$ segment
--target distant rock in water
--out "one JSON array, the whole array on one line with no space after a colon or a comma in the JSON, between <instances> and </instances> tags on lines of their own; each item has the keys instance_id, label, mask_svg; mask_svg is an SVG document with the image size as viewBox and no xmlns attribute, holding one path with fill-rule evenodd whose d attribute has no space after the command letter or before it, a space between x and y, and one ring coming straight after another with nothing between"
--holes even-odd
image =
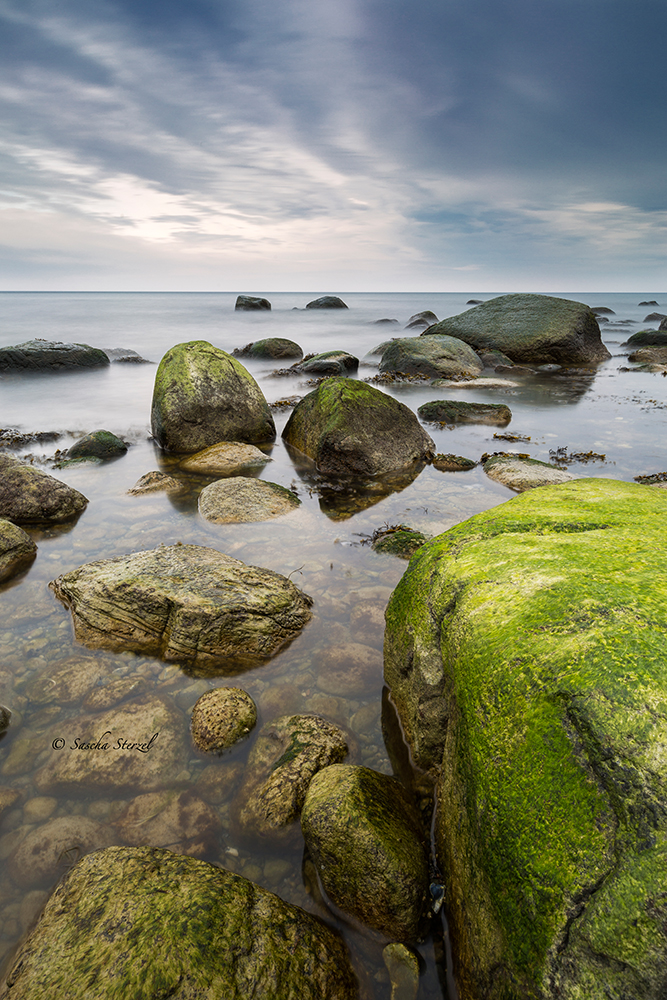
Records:
<instances>
[{"instance_id":1,"label":"distant rock in water","mask_svg":"<svg viewBox=\"0 0 667 1000\"><path fill-rule=\"evenodd\" d=\"M235 311L262 311L271 310L271 302L265 298L245 295L239 295L236 300L235 307Z\"/></svg>"},{"instance_id":2,"label":"distant rock in water","mask_svg":"<svg viewBox=\"0 0 667 1000\"><path fill-rule=\"evenodd\" d=\"M486 474L492 479L519 493L540 487L564 483L575 478L572 473L552 465L528 458L510 454L492 456L482 463Z\"/></svg>"},{"instance_id":3,"label":"distant rock in water","mask_svg":"<svg viewBox=\"0 0 667 1000\"><path fill-rule=\"evenodd\" d=\"M232 353L236 357L246 357L265 360L288 358L300 358L304 355L301 347L295 342L285 338L268 338L250 343L244 347L235 349Z\"/></svg>"},{"instance_id":4,"label":"distant rock in water","mask_svg":"<svg viewBox=\"0 0 667 1000\"><path fill-rule=\"evenodd\" d=\"M0 516L16 523L23 525L65 522L78 516L88 503L88 499L76 490L46 473L9 456L0 454Z\"/></svg>"},{"instance_id":5,"label":"distant rock in water","mask_svg":"<svg viewBox=\"0 0 667 1000\"><path fill-rule=\"evenodd\" d=\"M49 372L109 366L110 360L106 353L100 349L84 344L56 342L50 342L43 339L35 339L25 343L0 349L0 371Z\"/></svg>"},{"instance_id":6,"label":"distant rock in water","mask_svg":"<svg viewBox=\"0 0 667 1000\"><path fill-rule=\"evenodd\" d=\"M389 318L382 318L374 321L373 325L398 325L398 320Z\"/></svg>"},{"instance_id":7,"label":"distant rock in water","mask_svg":"<svg viewBox=\"0 0 667 1000\"><path fill-rule=\"evenodd\" d=\"M512 294L494 298L460 314L443 320L426 330L421 336L426 339L436 334L458 338L476 349L494 348L509 356L513 361L521 363L582 365L604 361L611 356L601 341L599 326L595 316L588 306L574 301L545 295L527 294Z\"/></svg>"},{"instance_id":8,"label":"distant rock in water","mask_svg":"<svg viewBox=\"0 0 667 1000\"><path fill-rule=\"evenodd\" d=\"M477 305L482 304L483 300L471 299L466 302L467 305Z\"/></svg>"},{"instance_id":9,"label":"distant rock in water","mask_svg":"<svg viewBox=\"0 0 667 1000\"><path fill-rule=\"evenodd\" d=\"M648 300L638 303L639 306L657 306L659 303L655 300Z\"/></svg>"},{"instance_id":10,"label":"distant rock in water","mask_svg":"<svg viewBox=\"0 0 667 1000\"><path fill-rule=\"evenodd\" d=\"M150 493L161 492L174 493L183 492L185 488L182 483L170 476L157 470L153 470L143 475L127 492L129 495L140 495Z\"/></svg>"},{"instance_id":11,"label":"distant rock in water","mask_svg":"<svg viewBox=\"0 0 667 1000\"><path fill-rule=\"evenodd\" d=\"M667 319L667 315L660 313L654 312L649 314L644 318L643 322L656 322L660 323L662 320Z\"/></svg>"},{"instance_id":12,"label":"distant rock in water","mask_svg":"<svg viewBox=\"0 0 667 1000\"><path fill-rule=\"evenodd\" d=\"M667 321L663 320L658 330L650 329L639 331L628 338L626 346L633 348L648 346L667 346Z\"/></svg>"},{"instance_id":13,"label":"distant rock in water","mask_svg":"<svg viewBox=\"0 0 667 1000\"><path fill-rule=\"evenodd\" d=\"M271 461L268 455L255 446L243 443L222 441L188 457L180 462L180 468L185 471L205 475L214 475L225 476L230 475L243 468L261 467Z\"/></svg>"},{"instance_id":14,"label":"distant rock in water","mask_svg":"<svg viewBox=\"0 0 667 1000\"><path fill-rule=\"evenodd\" d=\"M404 329L413 329L421 327L425 328L439 321L436 314L430 310L425 310L411 316Z\"/></svg>"},{"instance_id":15,"label":"distant rock in water","mask_svg":"<svg viewBox=\"0 0 667 1000\"><path fill-rule=\"evenodd\" d=\"M615 315L614 310L606 307L592 307L591 310L596 316L607 315Z\"/></svg>"},{"instance_id":16,"label":"distant rock in water","mask_svg":"<svg viewBox=\"0 0 667 1000\"><path fill-rule=\"evenodd\" d=\"M305 309L346 309L349 307L338 296L326 295L307 303Z\"/></svg>"},{"instance_id":17,"label":"distant rock in water","mask_svg":"<svg viewBox=\"0 0 667 1000\"><path fill-rule=\"evenodd\" d=\"M114 348L106 349L105 347L105 352L112 363L149 364L153 364L153 362L148 361L133 350L122 348Z\"/></svg>"}]
</instances>

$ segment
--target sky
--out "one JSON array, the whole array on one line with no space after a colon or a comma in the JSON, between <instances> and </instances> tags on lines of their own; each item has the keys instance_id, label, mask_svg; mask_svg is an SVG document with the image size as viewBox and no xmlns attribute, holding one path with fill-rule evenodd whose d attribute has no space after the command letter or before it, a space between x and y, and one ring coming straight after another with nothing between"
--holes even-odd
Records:
<instances>
[{"instance_id":1,"label":"sky","mask_svg":"<svg viewBox=\"0 0 667 1000\"><path fill-rule=\"evenodd\" d=\"M315 291L658 291L667 289L667 75L664 64L667 6L663 0L155 0L0 0L0 290Z\"/></svg>"}]
</instances>

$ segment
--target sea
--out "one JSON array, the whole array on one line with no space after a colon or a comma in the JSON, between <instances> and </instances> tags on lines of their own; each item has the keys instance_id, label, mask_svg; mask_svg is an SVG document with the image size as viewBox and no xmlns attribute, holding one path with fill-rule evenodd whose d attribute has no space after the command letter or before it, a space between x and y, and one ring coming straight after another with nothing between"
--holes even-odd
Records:
<instances>
[{"instance_id":1,"label":"sea","mask_svg":"<svg viewBox=\"0 0 667 1000\"><path fill-rule=\"evenodd\" d=\"M273 407L277 433L268 464L252 474L295 490L302 502L298 512L268 522L230 525L208 523L198 514L197 495L213 479L183 474L175 456L162 453L150 436L150 412L156 366L169 347L198 339L230 352L262 337L284 337L296 341L306 354L341 348L361 359L357 375L414 409L437 397L508 404L513 418L506 428L477 425L427 425L438 451L474 459L498 451L520 452L567 469L575 476L624 479L667 472L667 379L630 363L625 342L635 331L659 325L644 318L667 307L667 293L552 293L606 310L599 328L612 357L590 371L551 371L488 389L464 382L445 390L421 381L378 382L378 343L412 333L404 328L413 314L430 309L441 319L465 311L470 299L489 300L492 293L339 293L348 309L305 310L315 292L254 292L271 300L272 311L235 312L236 293L0 292L0 347L38 338L137 351L149 364L113 363L107 368L68 373L0 375L0 430L26 434L52 432L48 439L28 440L12 452L78 489L90 502L76 523L29 530L39 548L30 570L0 587L0 703L12 712L9 728L0 741L0 788L19 792L0 818L0 957L5 969L55 884L82 851L78 842L65 843L46 870L27 871L19 865L21 842L61 817L88 817L104 831L105 843L127 843L127 812L136 795L112 788L46 789L40 775L53 758L56 738L74 742L90 689L63 693L49 678L64 665L83 658L105 676L142 678L142 691L159 695L175 709L187 737L193 704L209 688L230 683L246 690L258 704L258 724L252 735L219 759L200 754L186 737L181 761L165 775L161 790L199 794L216 814L217 834L201 857L247 877L285 899L325 918L345 936L364 999L387 1000L391 986L382 958L382 938L326 905L309 875L299 831L289 848L245 837L235 820L234 803L257 732L285 714L318 713L350 734L351 760L386 774L394 773L401 735L382 681L382 629L360 635L354 628L354 610L362 603L382 610L406 567L404 560L372 550L373 533L403 523L432 537L480 512L507 501L516 494L488 478L480 464L466 472L441 472L430 466L388 487L327 483L290 457L280 438L294 398L305 396L316 384L306 375L276 370L291 363L243 360ZM199 677L152 657L86 649L75 642L69 611L56 600L48 582L83 563L178 542L205 545L287 576L314 599L314 618L297 639L265 665L231 677ZM420 946L420 1000L455 999L446 918L442 911L433 921L433 932ZM127 453L116 461L58 466L55 458L83 434L100 429L111 431L130 444ZM376 667L335 686L318 664L323 652L352 641L372 648ZM151 469L181 477L185 493L129 496L128 490ZM227 777L210 794L212 765Z\"/></svg>"}]
</instances>

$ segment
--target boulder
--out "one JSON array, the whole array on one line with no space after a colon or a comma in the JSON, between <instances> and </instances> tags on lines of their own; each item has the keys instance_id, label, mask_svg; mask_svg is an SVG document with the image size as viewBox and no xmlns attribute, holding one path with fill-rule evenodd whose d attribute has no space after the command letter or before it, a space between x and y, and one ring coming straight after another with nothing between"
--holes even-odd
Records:
<instances>
[{"instance_id":1,"label":"boulder","mask_svg":"<svg viewBox=\"0 0 667 1000\"><path fill-rule=\"evenodd\" d=\"M192 669L235 669L240 665L264 662L293 639L310 619L312 600L281 574L248 565L215 550L202 546L178 544L85 564L50 583L55 595L71 610L76 640L92 648L132 651L187 665Z\"/></svg>"},{"instance_id":2,"label":"boulder","mask_svg":"<svg viewBox=\"0 0 667 1000\"><path fill-rule=\"evenodd\" d=\"M417 552L389 602L385 643L385 677L417 765L438 773L437 857L445 878L446 901L461 995L481 998L538 997L542 1000L662 1000L667 979L667 926L663 891L667 877L665 713L667 686L663 665L667 599L660 581L667 571L663 534L667 498L662 491L614 480L584 479L524 494L448 530Z\"/></svg>"},{"instance_id":3,"label":"boulder","mask_svg":"<svg viewBox=\"0 0 667 1000\"><path fill-rule=\"evenodd\" d=\"M204 341L194 341L177 345L165 354L157 369L152 405L152 433L159 446L169 451L193 453L221 441L240 441L255 444L275 439L275 426L268 404L256 382L247 370L232 356Z\"/></svg>"},{"instance_id":4,"label":"boulder","mask_svg":"<svg viewBox=\"0 0 667 1000\"><path fill-rule=\"evenodd\" d=\"M99 430L90 433L76 441L68 451L67 459L92 458L107 460L119 457L125 454L128 448L126 442L109 431Z\"/></svg>"},{"instance_id":5,"label":"boulder","mask_svg":"<svg viewBox=\"0 0 667 1000\"><path fill-rule=\"evenodd\" d=\"M301 347L293 341L285 338L278 338L274 337L251 342L244 347L233 351L234 356L255 358L261 360L268 360L288 358L300 358L304 355Z\"/></svg>"},{"instance_id":6,"label":"boulder","mask_svg":"<svg viewBox=\"0 0 667 1000\"><path fill-rule=\"evenodd\" d=\"M437 453L432 461L433 467L443 472L450 471L468 471L476 467L477 463L475 461L450 453Z\"/></svg>"},{"instance_id":7,"label":"boulder","mask_svg":"<svg viewBox=\"0 0 667 1000\"><path fill-rule=\"evenodd\" d=\"M118 348L105 348L105 352L112 363L145 364L150 364L154 363L145 359L132 349Z\"/></svg>"},{"instance_id":8,"label":"boulder","mask_svg":"<svg viewBox=\"0 0 667 1000\"><path fill-rule=\"evenodd\" d=\"M461 423L480 424L505 427L512 419L511 409L503 404L490 404L449 400L434 400L420 406L417 412L424 421L433 421L450 424Z\"/></svg>"},{"instance_id":9,"label":"boulder","mask_svg":"<svg viewBox=\"0 0 667 1000\"><path fill-rule=\"evenodd\" d=\"M0 516L18 524L37 524L65 522L78 516L88 503L88 499L76 490L46 473L7 455L0 454Z\"/></svg>"},{"instance_id":10,"label":"boulder","mask_svg":"<svg viewBox=\"0 0 667 1000\"><path fill-rule=\"evenodd\" d=\"M522 492L539 487L563 483L576 478L568 471L533 459L506 454L502 454L489 457L483 464L484 471L493 480L518 492Z\"/></svg>"},{"instance_id":11,"label":"boulder","mask_svg":"<svg viewBox=\"0 0 667 1000\"><path fill-rule=\"evenodd\" d=\"M400 470L429 459L435 451L433 441L420 425L418 419L408 407L377 389L359 381L342 378L332 378L325 381L296 405L283 431L283 440L312 460L321 473L332 476L362 476L382 474Z\"/></svg>"},{"instance_id":12,"label":"boulder","mask_svg":"<svg viewBox=\"0 0 667 1000\"><path fill-rule=\"evenodd\" d=\"M218 523L243 523L269 520L293 511L301 505L301 501L295 493L284 487L268 481L236 476L216 481L205 488L200 494L198 504L200 513L206 520Z\"/></svg>"},{"instance_id":13,"label":"boulder","mask_svg":"<svg viewBox=\"0 0 667 1000\"><path fill-rule=\"evenodd\" d=\"M49 762L36 772L34 779L36 788L42 793L80 795L83 790L119 794L129 792L134 795L159 789L181 771L186 757L185 727L181 713L160 698L152 696L138 699L101 713L83 715L68 721L66 740L57 728L54 733L64 745L54 747Z\"/></svg>"},{"instance_id":14,"label":"boulder","mask_svg":"<svg viewBox=\"0 0 667 1000\"><path fill-rule=\"evenodd\" d=\"M205 475L230 475L242 468L262 467L271 460L266 454L254 445L232 442L220 442L190 456L186 459L180 462L180 468L185 471Z\"/></svg>"},{"instance_id":15,"label":"boulder","mask_svg":"<svg viewBox=\"0 0 667 1000\"><path fill-rule=\"evenodd\" d=\"M411 316L404 329L425 328L439 322L436 314L430 310L425 310Z\"/></svg>"},{"instance_id":16,"label":"boulder","mask_svg":"<svg viewBox=\"0 0 667 1000\"><path fill-rule=\"evenodd\" d=\"M154 1000L158 997L186 1000L207 996L236 1000L268 1000L277 997L304 1000L356 1000L356 984L342 939L321 921L236 874L197 859L150 847L112 847L85 857L67 873L47 902L34 929L18 952L9 972L2 995L15 1000L35 1000L66 995L69 1000L90 1000L91 996Z\"/></svg>"},{"instance_id":17,"label":"boulder","mask_svg":"<svg viewBox=\"0 0 667 1000\"><path fill-rule=\"evenodd\" d=\"M373 536L372 547L374 551L398 556L399 558L408 559L428 540L428 536L403 524L377 530Z\"/></svg>"},{"instance_id":18,"label":"boulder","mask_svg":"<svg viewBox=\"0 0 667 1000\"><path fill-rule=\"evenodd\" d=\"M51 372L108 366L110 362L106 353L100 349L76 343L50 342L39 338L18 345L0 348L0 371L35 372Z\"/></svg>"},{"instance_id":19,"label":"boulder","mask_svg":"<svg viewBox=\"0 0 667 1000\"><path fill-rule=\"evenodd\" d=\"M192 738L195 745L201 752L219 754L247 736L257 723L257 708L252 698L243 689L232 687L218 687L204 693L197 701L192 709L191 730Z\"/></svg>"},{"instance_id":20,"label":"boulder","mask_svg":"<svg viewBox=\"0 0 667 1000\"><path fill-rule=\"evenodd\" d=\"M346 309L349 307L339 297L330 295L325 295L309 302L305 308L308 309Z\"/></svg>"},{"instance_id":21,"label":"boulder","mask_svg":"<svg viewBox=\"0 0 667 1000\"><path fill-rule=\"evenodd\" d=\"M30 536L18 526L5 519L0 517L0 583L11 578L31 565L35 558L37 550L37 546Z\"/></svg>"},{"instance_id":22,"label":"boulder","mask_svg":"<svg viewBox=\"0 0 667 1000\"><path fill-rule=\"evenodd\" d=\"M140 477L133 487L126 492L130 495L140 495L157 492L178 493L182 492L186 489L183 484L174 478L164 473L155 470L147 473Z\"/></svg>"},{"instance_id":23,"label":"boulder","mask_svg":"<svg viewBox=\"0 0 667 1000\"><path fill-rule=\"evenodd\" d=\"M494 298L460 314L443 320L428 329L422 336L427 338L436 334L459 338L476 349L489 348L497 349L508 355L514 362L583 365L600 362L609 358L610 354L602 343L599 328L595 316L588 306L574 301L544 295L528 294L511 294Z\"/></svg>"},{"instance_id":24,"label":"boulder","mask_svg":"<svg viewBox=\"0 0 667 1000\"><path fill-rule=\"evenodd\" d=\"M221 830L220 820L215 811L190 790L183 791L169 790L145 793L134 798L116 824L119 835L128 845L167 848L180 854L200 857L215 850Z\"/></svg>"},{"instance_id":25,"label":"boulder","mask_svg":"<svg viewBox=\"0 0 667 1000\"><path fill-rule=\"evenodd\" d=\"M655 300L646 300L639 303L638 304L639 306L656 305L656 307L659 303Z\"/></svg>"},{"instance_id":26,"label":"boulder","mask_svg":"<svg viewBox=\"0 0 667 1000\"><path fill-rule=\"evenodd\" d=\"M296 370L303 373L334 376L356 371L359 365L359 359L344 351L333 350L315 355L296 366Z\"/></svg>"},{"instance_id":27,"label":"boulder","mask_svg":"<svg viewBox=\"0 0 667 1000\"><path fill-rule=\"evenodd\" d=\"M435 378L466 375L471 376L479 374L483 370L483 365L475 351L460 339L450 336L426 336L421 337L411 338L405 337L391 341L382 355L379 367L381 372L394 372L404 374L420 374Z\"/></svg>"},{"instance_id":28,"label":"boulder","mask_svg":"<svg viewBox=\"0 0 667 1000\"><path fill-rule=\"evenodd\" d=\"M644 318L643 322L660 322L665 319L667 319L667 316L664 314L656 312L652 312Z\"/></svg>"},{"instance_id":29,"label":"boulder","mask_svg":"<svg viewBox=\"0 0 667 1000\"><path fill-rule=\"evenodd\" d=\"M235 307L235 311L262 311L271 310L271 302L265 298L245 295L239 295L236 300Z\"/></svg>"},{"instance_id":30,"label":"boulder","mask_svg":"<svg viewBox=\"0 0 667 1000\"><path fill-rule=\"evenodd\" d=\"M233 804L233 814L237 825L245 835L266 841L267 846L297 845L301 836L297 824L310 782L320 769L343 760L348 755L348 742L342 730L318 716L295 715L280 718L264 726L251 750L242 786Z\"/></svg>"},{"instance_id":31,"label":"boulder","mask_svg":"<svg viewBox=\"0 0 667 1000\"><path fill-rule=\"evenodd\" d=\"M428 854L419 819L403 787L397 779L360 766L334 764L316 774L310 784L302 811L301 822L304 838L326 894L336 906L393 940L401 942L417 940L422 934L428 906Z\"/></svg>"},{"instance_id":32,"label":"boulder","mask_svg":"<svg viewBox=\"0 0 667 1000\"><path fill-rule=\"evenodd\" d=\"M625 346L632 348L648 346L658 346L663 347L667 346L667 327L664 327L662 322L658 330L650 329L639 331L628 338Z\"/></svg>"},{"instance_id":33,"label":"boulder","mask_svg":"<svg viewBox=\"0 0 667 1000\"><path fill-rule=\"evenodd\" d=\"M597 316L615 315L615 311L610 308L606 307L591 307L591 311Z\"/></svg>"},{"instance_id":34,"label":"boulder","mask_svg":"<svg viewBox=\"0 0 667 1000\"><path fill-rule=\"evenodd\" d=\"M105 826L85 816L61 816L38 826L27 834L9 860L13 878L22 887L32 887L44 884L49 885L82 856L90 852L110 845L112 841L111 833Z\"/></svg>"}]
</instances>

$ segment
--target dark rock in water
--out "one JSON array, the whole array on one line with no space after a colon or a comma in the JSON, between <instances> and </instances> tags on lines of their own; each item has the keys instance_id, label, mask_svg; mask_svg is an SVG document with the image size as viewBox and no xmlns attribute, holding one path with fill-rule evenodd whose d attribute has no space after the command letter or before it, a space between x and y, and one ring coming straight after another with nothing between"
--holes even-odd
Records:
<instances>
[{"instance_id":1,"label":"dark rock in water","mask_svg":"<svg viewBox=\"0 0 667 1000\"><path fill-rule=\"evenodd\" d=\"M650 329L639 331L628 338L625 346L636 348L646 346L667 346L667 327L662 330L663 322L658 330Z\"/></svg>"},{"instance_id":2,"label":"dark rock in water","mask_svg":"<svg viewBox=\"0 0 667 1000\"><path fill-rule=\"evenodd\" d=\"M457 423L470 423L503 426L507 425L512 419L511 409L503 404L490 404L449 400L436 400L424 404L418 408L418 414L423 420L440 422L452 424Z\"/></svg>"},{"instance_id":3,"label":"dark rock in water","mask_svg":"<svg viewBox=\"0 0 667 1000\"><path fill-rule=\"evenodd\" d=\"M403 787L397 779L363 767L337 764L327 768L315 775L309 787L301 818L303 834L325 891L335 905L369 926L396 941L415 941L423 931L428 902L428 861L420 822Z\"/></svg>"},{"instance_id":4,"label":"dark rock in water","mask_svg":"<svg viewBox=\"0 0 667 1000\"><path fill-rule=\"evenodd\" d=\"M653 305L657 306L659 303L655 300L646 300L648 301L643 301L637 304L640 306L653 306Z\"/></svg>"},{"instance_id":5,"label":"dark rock in water","mask_svg":"<svg viewBox=\"0 0 667 1000\"><path fill-rule=\"evenodd\" d=\"M644 318L643 322L660 322L665 319L667 319L667 315L660 313L654 312L649 314Z\"/></svg>"},{"instance_id":6,"label":"dark rock in water","mask_svg":"<svg viewBox=\"0 0 667 1000\"><path fill-rule=\"evenodd\" d=\"M35 558L37 550L37 546L30 536L17 525L3 518L0 521L0 582L4 582L31 565Z\"/></svg>"},{"instance_id":7,"label":"dark rock in water","mask_svg":"<svg viewBox=\"0 0 667 1000\"><path fill-rule=\"evenodd\" d=\"M476 467L477 463L475 461L449 453L437 453L432 461L433 466L440 471L468 471Z\"/></svg>"},{"instance_id":8,"label":"dark rock in water","mask_svg":"<svg viewBox=\"0 0 667 1000\"><path fill-rule=\"evenodd\" d=\"M252 311L271 310L271 303L266 298L243 295L239 295L236 300L235 307L235 311Z\"/></svg>"},{"instance_id":9,"label":"dark rock in water","mask_svg":"<svg viewBox=\"0 0 667 1000\"><path fill-rule=\"evenodd\" d=\"M467 305L481 305L484 300L471 299L466 302Z\"/></svg>"},{"instance_id":10,"label":"dark rock in water","mask_svg":"<svg viewBox=\"0 0 667 1000\"><path fill-rule=\"evenodd\" d=\"M458 338L476 349L491 348L497 349L508 355L514 362L535 363L583 364L600 362L611 356L602 343L598 324L594 314L587 306L577 302L545 295L513 294L494 298L456 316L441 321L422 333L424 340L435 334Z\"/></svg>"},{"instance_id":11,"label":"dark rock in water","mask_svg":"<svg viewBox=\"0 0 667 1000\"><path fill-rule=\"evenodd\" d=\"M65 522L77 516L86 506L89 500L80 493L59 480L12 457L0 454L0 516L19 524L37 524Z\"/></svg>"},{"instance_id":12,"label":"dark rock in water","mask_svg":"<svg viewBox=\"0 0 667 1000\"><path fill-rule=\"evenodd\" d=\"M90 433L81 438L68 450L67 458L71 459L86 458L95 458L103 460L108 460L119 457L127 452L128 448L126 442L109 431L99 430Z\"/></svg>"},{"instance_id":13,"label":"dark rock in water","mask_svg":"<svg viewBox=\"0 0 667 1000\"><path fill-rule=\"evenodd\" d=\"M346 309L349 307L338 296L326 295L307 303L305 309Z\"/></svg>"},{"instance_id":14,"label":"dark rock in water","mask_svg":"<svg viewBox=\"0 0 667 1000\"><path fill-rule=\"evenodd\" d=\"M61 816L51 819L32 830L22 841L11 859L13 877L23 888L29 888L53 881L63 873L65 860L68 852L74 853L77 858L92 851L109 846L112 842L111 831L105 826L85 816ZM75 844L77 850L71 851Z\"/></svg>"},{"instance_id":15,"label":"dark rock in water","mask_svg":"<svg viewBox=\"0 0 667 1000\"><path fill-rule=\"evenodd\" d=\"M239 361L204 340L178 344L164 355L157 370L152 405L152 433L159 446L169 451L184 453L197 452L221 441L240 441L256 444L275 439L275 425L268 404L255 380Z\"/></svg>"},{"instance_id":16,"label":"dark rock in water","mask_svg":"<svg viewBox=\"0 0 667 1000\"><path fill-rule=\"evenodd\" d=\"M374 325L385 325L389 324L394 325L398 325L398 320L394 319L387 318L384 318L374 321Z\"/></svg>"},{"instance_id":17,"label":"dark rock in water","mask_svg":"<svg viewBox=\"0 0 667 1000\"><path fill-rule=\"evenodd\" d=\"M21 344L0 349L0 371L49 372L108 366L110 362L106 353L100 349L83 344L74 343L52 342L41 339L37 339Z\"/></svg>"},{"instance_id":18,"label":"dark rock in water","mask_svg":"<svg viewBox=\"0 0 667 1000\"><path fill-rule=\"evenodd\" d=\"M411 338L405 337L391 341L384 352L380 364L380 372L394 372L406 374L421 374L434 378L439 378L457 375L476 375L482 371L483 365L474 350L461 340L448 336L422 337Z\"/></svg>"},{"instance_id":19,"label":"dark rock in water","mask_svg":"<svg viewBox=\"0 0 667 1000\"><path fill-rule=\"evenodd\" d=\"M232 671L244 662L250 665L264 662L298 635L311 616L311 599L279 573L247 565L216 550L200 546L178 544L85 564L50 583L55 595L71 610L76 640L92 648L133 651L204 670L218 668Z\"/></svg>"},{"instance_id":20,"label":"dark rock in water","mask_svg":"<svg viewBox=\"0 0 667 1000\"><path fill-rule=\"evenodd\" d=\"M23 432L16 428L6 428L0 430L0 447L11 449L21 449L29 445L36 444L52 443L60 439L63 435L59 432Z\"/></svg>"},{"instance_id":21,"label":"dark rock in water","mask_svg":"<svg viewBox=\"0 0 667 1000\"><path fill-rule=\"evenodd\" d=\"M461 996L498 1000L510 997L664 1000L667 977L667 932L663 894L667 875L667 854L663 834L664 787L667 782L664 713L646 707L667 705L667 680L663 668L667 602L654 583L667 573L664 527L667 499L663 491L616 480L587 479L526 493L446 531L417 552L389 602L385 638L385 677L416 764L437 773L436 856L445 877L445 899Z\"/></svg>"},{"instance_id":22,"label":"dark rock in water","mask_svg":"<svg viewBox=\"0 0 667 1000\"><path fill-rule=\"evenodd\" d=\"M329 476L374 476L406 468L420 461L426 461L436 452L433 442L420 425L414 413L409 408L392 397L362 382L343 378L333 378L326 380L295 407L283 432L284 440L313 461L319 471Z\"/></svg>"},{"instance_id":23,"label":"dark rock in water","mask_svg":"<svg viewBox=\"0 0 667 1000\"><path fill-rule=\"evenodd\" d=\"M416 953L400 942L392 942L383 948L383 959L392 984L391 1000L417 1000L419 989L419 979L420 971L419 960Z\"/></svg>"},{"instance_id":24,"label":"dark rock in water","mask_svg":"<svg viewBox=\"0 0 667 1000\"><path fill-rule=\"evenodd\" d=\"M48 900L34 930L18 952L7 977L7 996L21 1000L64 996L64 983L68 1000L125 998L135 1000L190 1000L211 996L234 1000L268 1000L278 997L305 1000L356 1000L357 987L342 939L320 920L224 868L154 847L112 847L85 856L68 872Z\"/></svg>"},{"instance_id":25,"label":"dark rock in water","mask_svg":"<svg viewBox=\"0 0 667 1000\"><path fill-rule=\"evenodd\" d=\"M302 362L295 369L303 373L335 376L358 370L359 359L346 352L334 350L318 354Z\"/></svg>"},{"instance_id":26,"label":"dark rock in water","mask_svg":"<svg viewBox=\"0 0 667 1000\"><path fill-rule=\"evenodd\" d=\"M591 310L596 316L615 315L615 311L609 308L605 307L592 307Z\"/></svg>"},{"instance_id":27,"label":"dark rock in water","mask_svg":"<svg viewBox=\"0 0 667 1000\"><path fill-rule=\"evenodd\" d=\"M348 744L344 732L338 727L317 716L296 715L279 718L263 727L250 753L242 787L232 806L236 824L249 836L277 844L294 843L301 839L297 824L309 786L315 774L322 769L344 760L348 753Z\"/></svg>"},{"instance_id":28,"label":"dark rock in water","mask_svg":"<svg viewBox=\"0 0 667 1000\"><path fill-rule=\"evenodd\" d=\"M237 357L247 357L261 359L302 358L303 350L295 342L285 338L267 338L249 343L245 347L235 349L232 354Z\"/></svg>"},{"instance_id":29,"label":"dark rock in water","mask_svg":"<svg viewBox=\"0 0 667 1000\"><path fill-rule=\"evenodd\" d=\"M248 735L257 723L257 708L252 698L243 689L232 687L219 687L205 692L197 701L192 709L191 730L192 738L196 747L203 752L220 754Z\"/></svg>"},{"instance_id":30,"label":"dark rock in water","mask_svg":"<svg viewBox=\"0 0 667 1000\"><path fill-rule=\"evenodd\" d=\"M372 544L373 550L381 553L395 555L400 558L409 559L429 538L423 533L401 524L379 529L373 533Z\"/></svg>"},{"instance_id":31,"label":"dark rock in water","mask_svg":"<svg viewBox=\"0 0 667 1000\"><path fill-rule=\"evenodd\" d=\"M438 322L437 314L429 310L425 310L410 317L406 325L405 329L411 329L421 327L427 327Z\"/></svg>"},{"instance_id":32,"label":"dark rock in water","mask_svg":"<svg viewBox=\"0 0 667 1000\"><path fill-rule=\"evenodd\" d=\"M153 362L148 361L133 350L121 348L113 348L104 350L112 363L148 364L152 364Z\"/></svg>"}]
</instances>

